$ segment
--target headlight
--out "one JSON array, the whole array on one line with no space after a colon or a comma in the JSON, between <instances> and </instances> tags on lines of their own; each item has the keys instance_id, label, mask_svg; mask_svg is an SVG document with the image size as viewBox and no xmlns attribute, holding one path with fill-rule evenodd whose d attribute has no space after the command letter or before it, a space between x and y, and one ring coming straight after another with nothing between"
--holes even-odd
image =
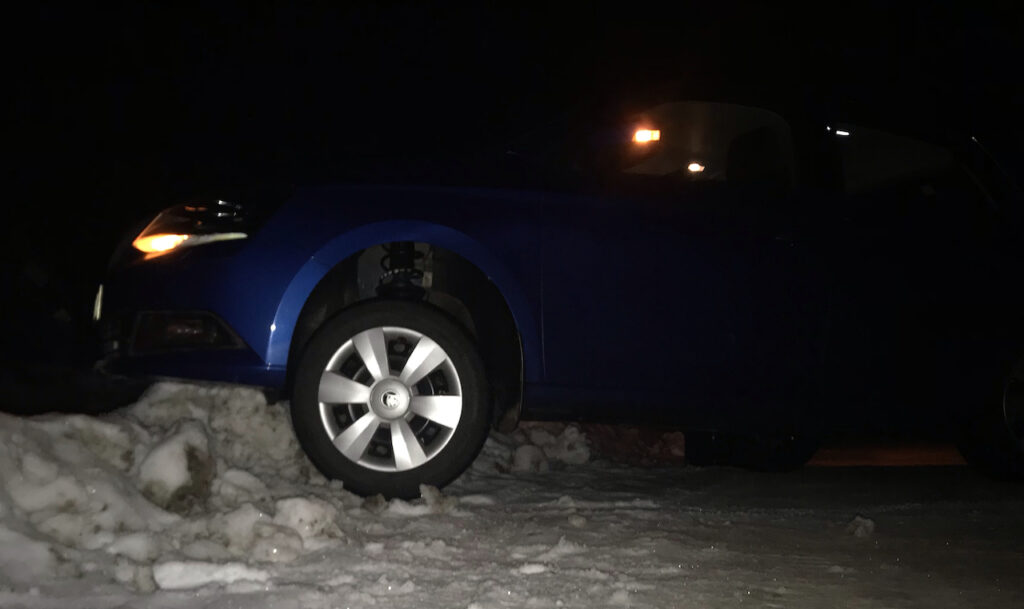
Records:
<instances>
[{"instance_id":1,"label":"headlight","mask_svg":"<svg viewBox=\"0 0 1024 609\"><path fill-rule=\"evenodd\" d=\"M189 204L174 206L163 211L131 242L134 248L146 254L147 259L159 256L182 248L214 242L247 238L248 234L243 230L245 218L241 207L224 201L217 201L211 204Z\"/></svg>"}]
</instances>

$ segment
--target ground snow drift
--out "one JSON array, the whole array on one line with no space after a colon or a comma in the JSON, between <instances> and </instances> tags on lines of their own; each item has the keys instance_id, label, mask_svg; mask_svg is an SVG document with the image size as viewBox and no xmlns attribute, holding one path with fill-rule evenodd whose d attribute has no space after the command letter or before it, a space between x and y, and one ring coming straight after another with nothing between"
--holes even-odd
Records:
<instances>
[{"instance_id":1,"label":"ground snow drift","mask_svg":"<svg viewBox=\"0 0 1024 609\"><path fill-rule=\"evenodd\" d=\"M876 471L811 470L791 475L752 474L723 468L641 468L614 464L602 458L616 449L611 429L557 424L526 424L511 435L493 434L468 472L445 490L424 486L419 499L408 501L356 496L318 474L299 451L284 405L267 405L261 393L245 389L164 383L154 386L137 404L102 417L48 416L25 419L0 414L0 607L34 609L247 607L472 609L574 607L929 607L1024 607L1019 539L1024 536L1024 490L977 479L966 468ZM678 457L683 447L678 438L635 432L652 448L622 452L631 463Z\"/></svg>"},{"instance_id":2,"label":"ground snow drift","mask_svg":"<svg viewBox=\"0 0 1024 609\"><path fill-rule=\"evenodd\" d=\"M293 435L285 405L268 405L261 392L244 388L158 383L131 407L99 418L83 416L48 416L26 419L0 414L0 518L0 585L24 587L45 579L78 578L87 573L145 591L156 587L178 589L247 580L266 581L266 571L244 568L244 563L289 563L308 553L347 543L345 531L351 513L366 513L386 517L410 517L454 513L459 500L425 485L418 501L363 499L345 491L340 483L327 481L305 460ZM483 472L524 471L514 456L531 449L547 470L549 460L576 463L586 461L586 439L572 426L558 434L536 429L537 446L524 436L489 440L474 469ZM489 498L479 495L469 501L487 505Z\"/></svg>"},{"instance_id":3,"label":"ground snow drift","mask_svg":"<svg viewBox=\"0 0 1024 609\"><path fill-rule=\"evenodd\" d=\"M230 561L287 562L344 537L337 523L345 509L360 505L362 500L329 483L309 466L299 449L282 406L267 405L260 392L241 388L215 388L165 383L155 385L136 405L105 417L53 416L24 419L0 414L0 512L5 526L0 530L0 582L13 587L33 584L42 578L79 577L86 571L142 589L156 586L175 588L267 578Z\"/></svg>"}]
</instances>

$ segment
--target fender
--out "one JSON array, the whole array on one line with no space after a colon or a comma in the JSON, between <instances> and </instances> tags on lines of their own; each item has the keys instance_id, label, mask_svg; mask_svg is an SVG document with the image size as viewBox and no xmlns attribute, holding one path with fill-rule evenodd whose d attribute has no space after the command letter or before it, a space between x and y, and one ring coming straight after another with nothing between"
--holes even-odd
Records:
<instances>
[{"instance_id":1,"label":"fender","mask_svg":"<svg viewBox=\"0 0 1024 609\"><path fill-rule=\"evenodd\" d=\"M505 300L521 337L524 362L524 377L530 381L540 380L542 375L541 350L538 327L521 287L508 270L484 245L463 233L445 226L419 221L396 220L367 224L331 239L311 256L295 275L285 291L276 309L266 350L267 366L283 367L287 364L293 332L303 306L318 283L332 268L355 253L381 243L393 241L418 241L445 248L461 256L481 270L495 285Z\"/></svg>"}]
</instances>

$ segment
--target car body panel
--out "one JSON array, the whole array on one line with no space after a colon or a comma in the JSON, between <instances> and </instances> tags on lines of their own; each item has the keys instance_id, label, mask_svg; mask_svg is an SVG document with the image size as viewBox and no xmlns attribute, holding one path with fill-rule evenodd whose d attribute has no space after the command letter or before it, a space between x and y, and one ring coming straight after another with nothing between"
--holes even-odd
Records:
<instances>
[{"instance_id":1,"label":"car body panel","mask_svg":"<svg viewBox=\"0 0 1024 609\"><path fill-rule=\"evenodd\" d=\"M444 248L461 256L486 274L498 288L505 300L519 330L524 351L525 379L532 382L540 382L543 377L538 307L531 304L522 286L533 284L531 292L535 298L539 293L539 278L525 266L521 275L515 276L508 268L507 257L499 259L500 252L496 252L466 234L452 228L435 223L422 221L392 220L368 224L338 236L324 244L301 269L282 297L273 323L277 331L271 332L266 353L266 361L273 366L287 364L293 329L303 306L316 285L330 269L356 253L372 246L391 241L409 241L422 242ZM479 236L489 237L478 231Z\"/></svg>"},{"instance_id":2,"label":"car body panel","mask_svg":"<svg viewBox=\"0 0 1024 609\"><path fill-rule=\"evenodd\" d=\"M959 376L974 390L987 379L979 372L1004 369L1024 352L1021 285L1011 277L1022 261L1020 227L984 210L966 219L954 213L939 217L931 204L960 204L929 194L905 208L878 194L861 216L846 214L847 198L828 177L777 192L700 183L668 190L652 179L634 180L551 181L536 167L514 160L495 188L402 185L330 185L300 189L247 240L192 248L154 259L116 265L107 282L105 314L113 318L148 310L212 311L245 343L242 349L123 357L111 362L111 371L246 383L280 389L287 383L295 327L310 296L331 270L365 249L394 241L425 242L461 256L489 278L505 300L521 339L524 389L526 417L656 421L710 429L889 426L955 419L971 393L941 382ZM799 151L800 158L813 157L828 174L830 147ZM916 390L922 383L934 383L926 393Z\"/></svg>"},{"instance_id":3,"label":"car body panel","mask_svg":"<svg viewBox=\"0 0 1024 609\"><path fill-rule=\"evenodd\" d=\"M373 245L404 239L426 242L450 250L476 265L493 281L503 295L516 322L523 344L525 377L539 383L543 375L540 320L541 290L539 250L522 245L536 243L540 225L535 220L542 195L502 191L356 186L300 190L265 226L245 242L197 247L151 260L143 260L116 270L108 280L106 303L108 312L150 310L204 310L216 312L243 340L249 351L257 356L245 378L278 389L284 378L280 371L287 364L294 325L308 296L327 272L352 254ZM135 361L133 370L188 377L190 352L145 359L152 367ZM242 377L233 372L221 380L239 381ZM489 215L481 215L478 208L487 207ZM216 372L203 377L217 380Z\"/></svg>"},{"instance_id":4,"label":"car body panel","mask_svg":"<svg viewBox=\"0 0 1024 609\"><path fill-rule=\"evenodd\" d=\"M545 260L546 336L556 348L548 353L548 381L580 393L581 415L614 417L630 403L643 403L646 417L665 421L686 420L696 425L716 426L740 418L749 426L776 421L792 405L781 406L781 388L791 382L794 369L813 376L818 359L813 349L792 348L792 337L809 344L822 322L824 295L807 287L821 284L820 268L793 245L787 195L776 195L774 207L763 197L765 208L773 211L760 219L734 212L738 197L722 188L695 188L669 196L644 197L635 192L623 192L618 198L565 200L545 208L544 235ZM744 406L756 392L758 407ZM785 315L797 309L805 315Z\"/></svg>"}]
</instances>

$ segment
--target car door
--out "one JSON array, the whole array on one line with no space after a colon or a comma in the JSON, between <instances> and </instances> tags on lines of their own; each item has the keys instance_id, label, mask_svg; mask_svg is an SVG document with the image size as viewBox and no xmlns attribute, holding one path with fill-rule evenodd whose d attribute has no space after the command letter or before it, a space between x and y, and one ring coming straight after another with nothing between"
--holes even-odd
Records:
<instances>
[{"instance_id":1,"label":"car door","mask_svg":"<svg viewBox=\"0 0 1024 609\"><path fill-rule=\"evenodd\" d=\"M678 144L642 156L628 151L624 162L604 167L603 179L585 195L552 199L544 205L542 238L543 262L545 375L552 398L586 418L657 419L695 426L735 428L779 423L792 415L793 395L803 392L817 360L822 309L816 258L805 250L797 215L801 198L793 191L790 145L784 121L766 111L738 106L687 103L658 107L634 120L636 125L657 125L661 144L678 137ZM699 124L698 133L686 126Z\"/></svg>"},{"instance_id":2,"label":"car door","mask_svg":"<svg viewBox=\"0 0 1024 609\"><path fill-rule=\"evenodd\" d=\"M982 392L966 386L975 372L991 367L985 360L998 356L999 321L1012 313L1003 310L1008 300L999 296L1007 275L998 250L998 224L992 205L950 150L912 138L863 127L840 124L834 134L843 168L843 196L836 210L830 312L830 338L828 348L828 382L839 411L858 414L835 421L841 425L881 430L940 427L951 422L956 403L980 398Z\"/></svg>"}]
</instances>

